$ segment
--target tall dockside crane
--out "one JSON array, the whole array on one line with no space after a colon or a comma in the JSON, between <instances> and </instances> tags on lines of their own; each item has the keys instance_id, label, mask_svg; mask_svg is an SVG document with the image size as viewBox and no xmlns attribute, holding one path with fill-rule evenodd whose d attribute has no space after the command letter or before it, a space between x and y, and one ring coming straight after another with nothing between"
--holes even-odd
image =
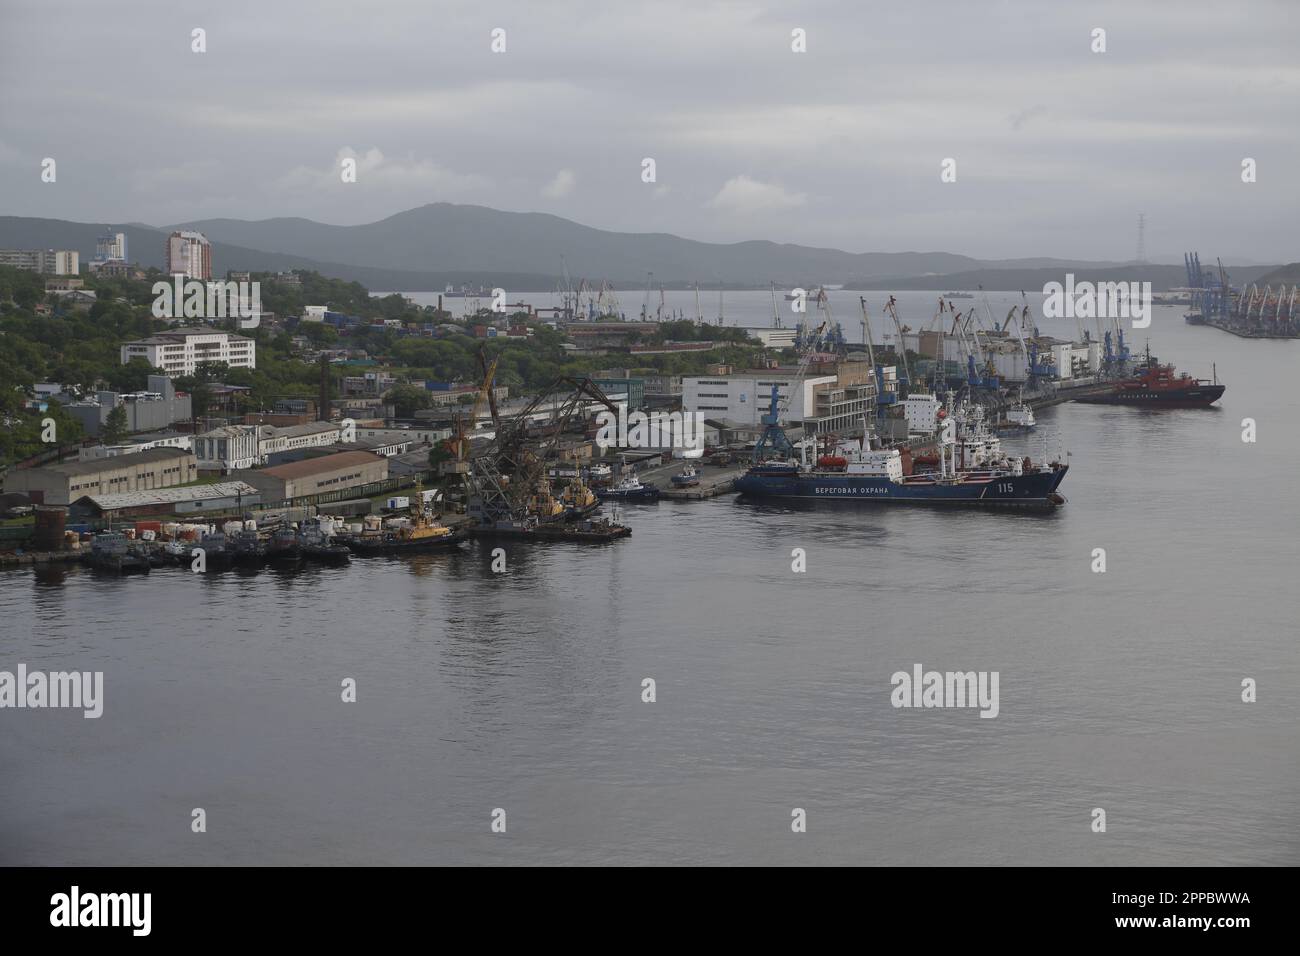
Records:
<instances>
[{"instance_id":1,"label":"tall dockside crane","mask_svg":"<svg viewBox=\"0 0 1300 956\"><path fill-rule=\"evenodd\" d=\"M883 419L888 407L896 404L898 396L896 392L888 392L885 387L883 366L877 363L874 351L874 345L865 297L860 296L860 304L864 334L864 341L866 345L868 354L868 361L871 367L875 386L875 393L876 415L877 420Z\"/></svg>"},{"instance_id":2,"label":"tall dockside crane","mask_svg":"<svg viewBox=\"0 0 1300 956\"><path fill-rule=\"evenodd\" d=\"M885 307L886 312L891 316L896 331L898 345L897 349L902 373L898 380L898 387L902 397L905 397L911 386L910 369L906 353L906 346L904 340L903 328L897 314L895 298L891 295Z\"/></svg>"},{"instance_id":3,"label":"tall dockside crane","mask_svg":"<svg viewBox=\"0 0 1300 956\"><path fill-rule=\"evenodd\" d=\"M820 337L828 323L823 322L802 349L795 376L784 399L780 398L777 384L771 386L769 410L761 418L764 430L754 448L753 459L756 463L762 460L764 452L770 449L781 454L792 455L795 449L779 423L788 410L792 396L801 388L813 355L817 350ZM801 444L801 459L806 465L807 434Z\"/></svg>"}]
</instances>

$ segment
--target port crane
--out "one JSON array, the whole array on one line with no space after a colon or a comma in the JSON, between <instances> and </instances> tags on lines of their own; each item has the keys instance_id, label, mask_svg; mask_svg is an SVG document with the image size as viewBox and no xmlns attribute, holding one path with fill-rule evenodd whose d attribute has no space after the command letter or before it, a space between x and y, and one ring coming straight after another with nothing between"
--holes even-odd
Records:
<instances>
[{"instance_id":1,"label":"port crane","mask_svg":"<svg viewBox=\"0 0 1300 956\"><path fill-rule=\"evenodd\" d=\"M760 418L765 428L754 448L753 459L756 463L762 459L764 451L770 449L779 454L792 456L796 450L780 424L788 409L792 397L802 384L812 357L817 349L817 341L828 323L824 321L818 328L808 344L802 351L796 373L784 399L780 398L777 384L771 386L769 411ZM806 434L800 444L802 460L806 463Z\"/></svg>"},{"instance_id":2,"label":"port crane","mask_svg":"<svg viewBox=\"0 0 1300 956\"><path fill-rule=\"evenodd\" d=\"M640 317L642 322L648 321L651 291L653 283L653 272L648 272L646 286L642 304Z\"/></svg>"},{"instance_id":3,"label":"port crane","mask_svg":"<svg viewBox=\"0 0 1300 956\"><path fill-rule=\"evenodd\" d=\"M960 311L953 310L953 322L951 334L957 336L966 357L967 374L966 385L972 390L983 388L996 391L999 385L997 377L991 373L990 363L985 357L978 340L978 332L969 328L975 312L971 309L967 311L964 318ZM979 367L977 368L976 355L979 354ZM979 374L982 368L983 375Z\"/></svg>"},{"instance_id":4,"label":"port crane","mask_svg":"<svg viewBox=\"0 0 1300 956\"><path fill-rule=\"evenodd\" d=\"M874 345L865 297L860 295L860 305L864 335L864 342L866 346L868 355L868 361L871 368L875 387L876 419L883 419L887 408L897 402L897 393L888 391L885 387L884 368L876 361Z\"/></svg>"},{"instance_id":5,"label":"port crane","mask_svg":"<svg viewBox=\"0 0 1300 956\"><path fill-rule=\"evenodd\" d=\"M885 311L891 316L897 335L897 353L899 357L902 373L898 380L899 393L904 397L910 389L911 376L904 339L904 330L897 314L895 297L891 295L885 307Z\"/></svg>"},{"instance_id":6,"label":"port crane","mask_svg":"<svg viewBox=\"0 0 1300 956\"><path fill-rule=\"evenodd\" d=\"M1036 325L1030 326L1030 310L1026 294L1021 290L1022 305L1018 310L1014 305L1008 314L1004 329L1012 324L1012 319L1019 313L1015 326L1021 352L1027 357L1027 383L1032 393L1042 381L1050 381L1055 371L1054 365L1050 362L1039 361L1038 336L1039 332ZM1031 336L1027 341L1024 334L1027 325L1031 331ZM984 303L988 309L987 297Z\"/></svg>"}]
</instances>

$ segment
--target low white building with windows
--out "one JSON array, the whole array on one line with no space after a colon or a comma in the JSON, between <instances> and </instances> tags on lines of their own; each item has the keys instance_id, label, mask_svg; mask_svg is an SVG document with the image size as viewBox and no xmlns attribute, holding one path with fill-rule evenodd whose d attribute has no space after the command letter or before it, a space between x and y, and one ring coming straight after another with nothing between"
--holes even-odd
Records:
<instances>
[{"instance_id":1,"label":"low white building with windows","mask_svg":"<svg viewBox=\"0 0 1300 956\"><path fill-rule=\"evenodd\" d=\"M212 328L196 327L183 327L165 331L145 339L130 341L121 346L120 360L123 366L139 356L171 376L193 375L200 364L207 362L222 362L231 367L252 369L256 367L256 343L252 339Z\"/></svg>"},{"instance_id":2,"label":"low white building with windows","mask_svg":"<svg viewBox=\"0 0 1300 956\"><path fill-rule=\"evenodd\" d=\"M740 424L757 425L769 409L772 386L776 386L779 400L783 402L789 397L789 403L782 416L782 422L799 422L816 414L816 393L818 385L833 385L837 380L835 375L808 375L794 388L797 375L794 370L773 369L748 371L723 375L685 376L682 380L682 409L688 412L700 412L708 419L723 419Z\"/></svg>"},{"instance_id":3,"label":"low white building with windows","mask_svg":"<svg viewBox=\"0 0 1300 956\"><path fill-rule=\"evenodd\" d=\"M207 471L220 471L224 473L267 465L271 456L289 451L337 445L344 437L342 424L329 422L313 422L301 425L282 427L263 425L230 425L217 428L194 437L194 453L201 469Z\"/></svg>"},{"instance_id":4,"label":"low white building with windows","mask_svg":"<svg viewBox=\"0 0 1300 956\"><path fill-rule=\"evenodd\" d=\"M200 470L228 473L234 470L252 468L265 462L265 457L261 450L261 433L271 431L270 426L233 425L216 428L193 437L193 450Z\"/></svg>"}]
</instances>

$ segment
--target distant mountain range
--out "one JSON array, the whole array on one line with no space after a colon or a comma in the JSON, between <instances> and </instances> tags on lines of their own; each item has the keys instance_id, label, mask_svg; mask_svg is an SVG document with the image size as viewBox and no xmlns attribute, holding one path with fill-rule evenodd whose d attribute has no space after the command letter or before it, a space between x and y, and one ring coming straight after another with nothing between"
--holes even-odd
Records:
<instances>
[{"instance_id":1,"label":"distant mountain range","mask_svg":"<svg viewBox=\"0 0 1300 956\"><path fill-rule=\"evenodd\" d=\"M162 268L165 235L175 228L202 231L212 242L214 272L303 268L384 291L432 291L450 284L537 291L554 288L564 272L597 283L605 279L622 289L644 287L649 272L666 287L726 285L731 288L833 284L864 288L1028 288L1047 280L1030 279L1041 274L1057 278L1070 271L1118 280L1126 264L1045 258L985 260L944 252L859 253L758 240L727 244L700 242L662 233L619 233L592 228L549 214L505 212L479 206L436 203L403 212L371 224L338 227L295 217L258 220L211 219L155 227L137 223L114 227L127 234L131 260ZM94 252L95 240L110 224L0 216L0 248L76 248L87 260ZM1144 266L1168 285L1181 285L1181 266ZM1233 281L1249 280L1246 270L1261 275L1277 266L1234 268Z\"/></svg>"},{"instance_id":2,"label":"distant mountain range","mask_svg":"<svg viewBox=\"0 0 1300 956\"><path fill-rule=\"evenodd\" d=\"M1300 262L1289 264L1275 269L1251 280L1261 285L1281 284L1294 286L1300 283ZM1234 279L1238 278L1234 272Z\"/></svg>"}]
</instances>

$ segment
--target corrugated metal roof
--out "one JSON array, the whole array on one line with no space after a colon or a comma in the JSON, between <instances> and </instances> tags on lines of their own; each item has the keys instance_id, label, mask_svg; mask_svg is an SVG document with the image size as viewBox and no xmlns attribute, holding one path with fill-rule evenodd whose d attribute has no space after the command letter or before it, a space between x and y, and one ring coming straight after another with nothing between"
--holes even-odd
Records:
<instances>
[{"instance_id":1,"label":"corrugated metal roof","mask_svg":"<svg viewBox=\"0 0 1300 956\"><path fill-rule=\"evenodd\" d=\"M381 456L363 451L349 451L261 469L258 473L281 479L296 479L329 472L356 465L365 465L387 461Z\"/></svg>"},{"instance_id":2,"label":"corrugated metal roof","mask_svg":"<svg viewBox=\"0 0 1300 956\"><path fill-rule=\"evenodd\" d=\"M70 477L74 477L120 470L135 466L172 460L185 457L193 458L193 453L188 450L172 446L165 446L112 457L75 462L47 465L34 470L43 470Z\"/></svg>"},{"instance_id":3,"label":"corrugated metal roof","mask_svg":"<svg viewBox=\"0 0 1300 956\"><path fill-rule=\"evenodd\" d=\"M245 482L235 481L196 486L165 488L145 491L84 496L75 503L90 501L101 510L118 510L127 508L225 498L257 496L258 490Z\"/></svg>"},{"instance_id":4,"label":"corrugated metal roof","mask_svg":"<svg viewBox=\"0 0 1300 956\"><path fill-rule=\"evenodd\" d=\"M273 427L273 436L291 438L323 433L330 431L339 431L341 426L335 423L318 421L293 426Z\"/></svg>"}]
</instances>

